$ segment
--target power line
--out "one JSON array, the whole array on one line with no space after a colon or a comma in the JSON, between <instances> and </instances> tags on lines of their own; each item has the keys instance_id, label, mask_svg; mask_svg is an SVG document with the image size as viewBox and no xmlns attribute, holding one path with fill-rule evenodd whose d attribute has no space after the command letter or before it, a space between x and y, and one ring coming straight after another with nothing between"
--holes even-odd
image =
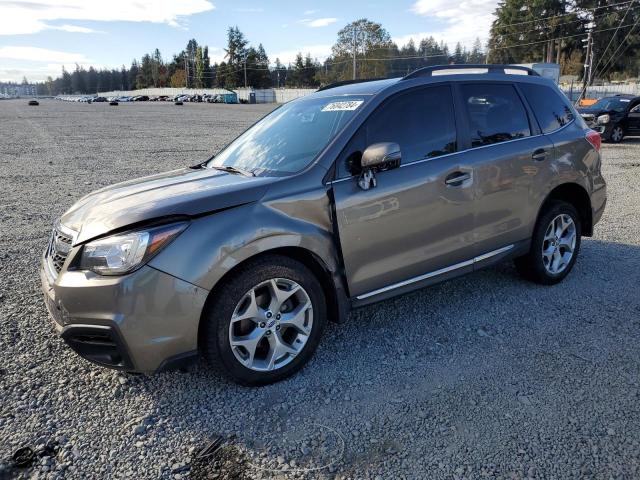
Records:
<instances>
[{"instance_id":1,"label":"power line","mask_svg":"<svg viewBox=\"0 0 640 480\"><path fill-rule=\"evenodd\" d=\"M537 44L550 42L550 41L566 39L570 38L574 38L588 35L588 33L580 33L566 36L556 37L543 40L506 46L492 47L492 50L515 48ZM593 30L592 33L597 33L615 30L618 28L625 28L630 26L634 26L636 24L629 24L618 27L613 27L605 29Z\"/></svg>"},{"instance_id":2,"label":"power line","mask_svg":"<svg viewBox=\"0 0 640 480\"><path fill-rule=\"evenodd\" d=\"M584 8L579 11L574 11L563 14L537 18L535 19L517 22L501 25L502 26L512 26L523 25L523 24L536 22L542 20L557 18L561 18L567 16L586 12L587 11L595 11L601 9L618 7L632 3L636 0L630 0L626 1L613 4L594 7Z\"/></svg>"},{"instance_id":3,"label":"power line","mask_svg":"<svg viewBox=\"0 0 640 480\"><path fill-rule=\"evenodd\" d=\"M618 27L611 37L609 42L604 50L600 55L599 61L598 62L596 66L593 70L597 70L597 69L609 48L616 36L620 27L626 18L635 0L631 0L627 9L626 10L624 15L620 21L620 23ZM632 31L631 29L629 33Z\"/></svg>"},{"instance_id":4,"label":"power line","mask_svg":"<svg viewBox=\"0 0 640 480\"><path fill-rule=\"evenodd\" d=\"M609 59L605 64L602 69L602 74L601 76L608 72L612 67L616 63L613 61L615 56L630 36L635 27L640 23L640 16L633 25L625 37L614 52ZM628 43L622 52L620 52L620 56L632 44ZM607 69L607 64L609 66Z\"/></svg>"},{"instance_id":5,"label":"power line","mask_svg":"<svg viewBox=\"0 0 640 480\"><path fill-rule=\"evenodd\" d=\"M496 34L501 36L516 35L520 35L525 33L534 32L541 32L541 29L548 28L556 28L569 25L573 23L584 22L593 22L606 16L610 14L608 13L599 16L595 16L591 19L578 19L557 24L558 25L543 25L538 28L528 29L530 30L519 31L508 33L503 33L495 32ZM637 0L633 0L629 2L629 7ZM509 25L500 25L500 27L507 26ZM629 9L625 10L628 14ZM615 13L619 13L622 11L617 11ZM640 12L640 7L635 7L639 9ZM626 18L626 12L625 15Z\"/></svg>"}]
</instances>

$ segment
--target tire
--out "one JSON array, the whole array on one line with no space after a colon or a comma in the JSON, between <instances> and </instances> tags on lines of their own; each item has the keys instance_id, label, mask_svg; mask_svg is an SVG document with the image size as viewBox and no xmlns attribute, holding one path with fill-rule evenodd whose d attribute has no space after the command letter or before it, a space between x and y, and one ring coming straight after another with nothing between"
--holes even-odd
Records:
<instances>
[{"instance_id":1,"label":"tire","mask_svg":"<svg viewBox=\"0 0 640 480\"><path fill-rule=\"evenodd\" d=\"M567 276L575 264L579 252L581 240L581 224L580 217L576 209L569 203L557 200L553 200L545 204L536 224L532 238L530 250L527 255L515 259L516 268L522 276L536 283L547 285L557 284ZM575 240L571 242L571 228L569 224L560 236L553 235L552 230L558 230L551 227L551 222L556 221L556 226L568 225L568 218L562 216L568 216L573 223ZM566 257L569 250L569 243L573 244L572 252L570 258ZM559 257L555 256L557 250ZM550 256L549 252L554 252ZM554 265L559 267L554 269ZM547 252L546 256L543 251Z\"/></svg>"},{"instance_id":2,"label":"tire","mask_svg":"<svg viewBox=\"0 0 640 480\"><path fill-rule=\"evenodd\" d=\"M624 128L620 125L615 125L612 129L609 135L608 140L612 143L621 143L624 138L625 133Z\"/></svg>"},{"instance_id":3,"label":"tire","mask_svg":"<svg viewBox=\"0 0 640 480\"><path fill-rule=\"evenodd\" d=\"M206 307L203 319L201 343L204 355L213 367L237 383L248 386L265 385L285 379L300 370L311 358L318 345L327 321L327 308L322 286L312 272L304 264L283 255L269 255L241 266L227 278ZM306 335L297 327L292 326L294 317L303 319ZM272 293L274 288L287 300L280 304ZM301 288L295 290L294 284ZM255 339L250 343L247 338ZM244 345L254 346L248 349Z\"/></svg>"}]
</instances>

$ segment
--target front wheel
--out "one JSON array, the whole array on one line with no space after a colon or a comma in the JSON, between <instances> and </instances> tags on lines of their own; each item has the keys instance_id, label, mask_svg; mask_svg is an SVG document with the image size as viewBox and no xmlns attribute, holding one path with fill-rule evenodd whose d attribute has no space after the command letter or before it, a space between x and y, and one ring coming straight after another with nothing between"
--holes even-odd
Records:
<instances>
[{"instance_id":1,"label":"front wheel","mask_svg":"<svg viewBox=\"0 0 640 480\"><path fill-rule=\"evenodd\" d=\"M277 255L270 255L242 266L228 278L216 293L205 314L204 323L203 347L205 355L211 364L238 383L246 385L263 385L281 380L300 370L311 357L318 345L326 322L326 305L322 287L314 275L305 265L288 257Z\"/></svg>"},{"instance_id":2,"label":"front wheel","mask_svg":"<svg viewBox=\"0 0 640 480\"><path fill-rule=\"evenodd\" d=\"M552 201L547 205L537 221L532 238L530 250L528 254L515 260L515 264L518 271L524 277L537 283L548 285L556 284L564 279L572 269L577 259L581 241L581 222L577 211L571 204L561 201Z\"/></svg>"},{"instance_id":3,"label":"front wheel","mask_svg":"<svg viewBox=\"0 0 640 480\"><path fill-rule=\"evenodd\" d=\"M624 133L624 129L621 125L617 125L613 127L609 136L609 140L613 143L619 143L623 140L625 132Z\"/></svg>"}]
</instances>

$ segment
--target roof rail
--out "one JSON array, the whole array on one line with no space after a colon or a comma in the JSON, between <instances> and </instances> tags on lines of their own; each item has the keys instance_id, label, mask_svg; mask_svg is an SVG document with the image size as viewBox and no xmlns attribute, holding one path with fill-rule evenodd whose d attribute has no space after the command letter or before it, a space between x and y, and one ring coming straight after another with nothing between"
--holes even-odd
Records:
<instances>
[{"instance_id":1,"label":"roof rail","mask_svg":"<svg viewBox=\"0 0 640 480\"><path fill-rule=\"evenodd\" d=\"M414 78L425 77L431 77L434 72L445 70L458 70L481 69L487 70L487 73L492 73L507 74L507 70L518 70L526 72L528 75L539 76L539 74L533 70L527 67L517 65L501 64L454 64L450 65L441 65L425 67L416 70L403 77L402 80L406 80Z\"/></svg>"},{"instance_id":2,"label":"roof rail","mask_svg":"<svg viewBox=\"0 0 640 480\"><path fill-rule=\"evenodd\" d=\"M380 80L384 80L384 78L371 78L369 79L347 80L334 82L324 86L320 87L317 91L322 91L342 86L351 84L362 83Z\"/></svg>"}]
</instances>

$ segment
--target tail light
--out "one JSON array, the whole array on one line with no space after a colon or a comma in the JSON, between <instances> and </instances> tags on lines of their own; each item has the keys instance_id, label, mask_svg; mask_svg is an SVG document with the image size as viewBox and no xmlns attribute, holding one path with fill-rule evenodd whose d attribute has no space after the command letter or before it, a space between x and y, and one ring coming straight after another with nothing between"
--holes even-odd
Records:
<instances>
[{"instance_id":1,"label":"tail light","mask_svg":"<svg viewBox=\"0 0 640 480\"><path fill-rule=\"evenodd\" d=\"M601 144L602 142L601 137L599 133L593 130L589 130L586 135L586 140L593 146L595 150L599 152L601 148Z\"/></svg>"}]
</instances>

